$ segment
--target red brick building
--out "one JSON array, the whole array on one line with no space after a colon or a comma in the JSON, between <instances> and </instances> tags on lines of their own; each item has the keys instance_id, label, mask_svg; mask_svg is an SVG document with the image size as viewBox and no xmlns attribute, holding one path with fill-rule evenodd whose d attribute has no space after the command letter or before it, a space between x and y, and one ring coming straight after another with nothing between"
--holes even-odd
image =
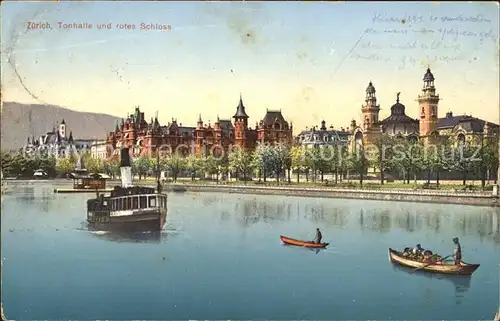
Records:
<instances>
[{"instance_id":1,"label":"red brick building","mask_svg":"<svg viewBox=\"0 0 500 321\"><path fill-rule=\"evenodd\" d=\"M232 121L228 119L217 119L215 123L204 123L200 114L196 127L184 126L175 119L163 126L159 124L157 116L148 123L145 119L144 113L137 106L133 114L122 120L121 124L117 124L114 132L110 132L107 137L107 143L110 148L108 156L117 155L117 150L121 147L128 147L132 149L135 155L147 155L154 156L159 148L164 152L177 151L186 155L193 153L197 155L205 155L211 152L215 153L222 148L226 150L231 146L236 145L241 146L249 150L255 149L257 142L270 143L280 142L285 143L292 143L292 124L285 120L280 110L268 110L262 120L252 129L248 125L249 117L246 112L241 96Z\"/></svg>"}]
</instances>

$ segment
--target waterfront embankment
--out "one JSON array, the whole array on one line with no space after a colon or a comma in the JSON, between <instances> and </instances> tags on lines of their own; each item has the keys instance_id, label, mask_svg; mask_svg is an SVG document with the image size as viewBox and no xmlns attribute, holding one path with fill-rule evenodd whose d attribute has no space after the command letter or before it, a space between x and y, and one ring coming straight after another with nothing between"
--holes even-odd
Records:
<instances>
[{"instance_id":1,"label":"waterfront embankment","mask_svg":"<svg viewBox=\"0 0 500 321\"><path fill-rule=\"evenodd\" d=\"M205 183L198 182L194 183L185 181L183 182L164 184L165 191L182 192L180 191L237 193L263 195L275 195L330 198L371 200L451 204L478 206L500 207L500 200L498 196L493 196L491 191L464 191L449 189L432 190L418 189L402 189L394 188L378 189L366 187L362 188L317 187L285 185L277 186L250 184L246 185L242 184L227 184ZM43 181L14 181L8 181L7 185L12 186L29 186L43 184L51 184L51 186L59 188L69 188L73 184L67 180ZM136 184L154 187L157 183L153 180L137 180ZM109 180L107 186L110 188L115 185L120 185L120 181L116 180Z\"/></svg>"},{"instance_id":2,"label":"waterfront embankment","mask_svg":"<svg viewBox=\"0 0 500 321\"><path fill-rule=\"evenodd\" d=\"M416 191L408 190L381 190L359 189L321 188L290 187L286 186L260 186L238 185L232 184L226 185L204 184L194 184L184 183L182 184L170 184L170 186L185 187L187 191L198 192L219 192L270 195L300 196L305 197L339 198L352 199L390 201L419 202L426 203L436 203L466 205L481 206L500 207L500 199L489 192L479 193L473 193L449 191L432 191L420 190Z\"/></svg>"}]
</instances>

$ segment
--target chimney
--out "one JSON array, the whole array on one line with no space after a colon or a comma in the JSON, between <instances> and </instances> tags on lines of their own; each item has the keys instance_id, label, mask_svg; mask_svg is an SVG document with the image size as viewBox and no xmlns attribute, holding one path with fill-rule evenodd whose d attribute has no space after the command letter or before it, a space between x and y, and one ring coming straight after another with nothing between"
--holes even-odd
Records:
<instances>
[{"instance_id":1,"label":"chimney","mask_svg":"<svg viewBox=\"0 0 500 321\"><path fill-rule=\"evenodd\" d=\"M446 118L452 118L453 116L452 112L450 111L446 113Z\"/></svg>"},{"instance_id":2,"label":"chimney","mask_svg":"<svg viewBox=\"0 0 500 321\"><path fill-rule=\"evenodd\" d=\"M131 168L130 155L129 148L121 148L120 153L120 165L121 175L122 187L126 188L128 187L132 187L132 177Z\"/></svg>"}]
</instances>

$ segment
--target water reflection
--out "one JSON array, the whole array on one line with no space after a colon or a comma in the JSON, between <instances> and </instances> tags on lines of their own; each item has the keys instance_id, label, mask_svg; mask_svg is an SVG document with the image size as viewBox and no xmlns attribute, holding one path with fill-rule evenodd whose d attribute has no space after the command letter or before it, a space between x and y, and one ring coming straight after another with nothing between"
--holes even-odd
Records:
<instances>
[{"instance_id":1,"label":"water reflection","mask_svg":"<svg viewBox=\"0 0 500 321\"><path fill-rule=\"evenodd\" d=\"M322 251L324 251L327 249L323 248L310 248L298 246L296 246L288 244L280 244L285 248L287 248L299 250L311 252L315 252L313 253L318 254Z\"/></svg>"},{"instance_id":2,"label":"water reflection","mask_svg":"<svg viewBox=\"0 0 500 321\"><path fill-rule=\"evenodd\" d=\"M288 221L291 219L292 211L292 205L288 202L283 202L272 204L271 203L254 200L246 200L242 203L235 203L234 212L239 214L237 217L244 227L248 227L253 224L256 224L260 222L267 223Z\"/></svg>"},{"instance_id":3,"label":"water reflection","mask_svg":"<svg viewBox=\"0 0 500 321\"><path fill-rule=\"evenodd\" d=\"M455 299L457 304L461 304L464 297L466 293L469 289L471 284L471 276L466 276L446 275L426 272L421 270L417 270L394 264L392 266L394 271L406 273L415 277L422 278L426 278L444 284L444 283L453 284L454 288Z\"/></svg>"},{"instance_id":4,"label":"water reflection","mask_svg":"<svg viewBox=\"0 0 500 321\"><path fill-rule=\"evenodd\" d=\"M363 206L360 210L357 203L355 208L353 202L347 203L336 200L321 200L311 199L306 201L289 197L276 200L257 198L244 199L229 206L221 215L221 219L225 220L229 219L227 212L233 214L245 228L258 223L282 222L301 219L312 222L340 228L344 228L350 225L353 229L357 226L363 230L385 234L394 229L400 229L410 233L416 233L429 232L440 233L450 229L457 229L461 235L476 235L482 240L488 240L500 244L500 210L487 208L465 207L463 211L454 206L444 206L434 207L423 205L416 207L411 204L384 204L384 208L380 206L374 207ZM216 203L216 199L206 198L203 205L222 206L223 200Z\"/></svg>"},{"instance_id":5,"label":"water reflection","mask_svg":"<svg viewBox=\"0 0 500 321\"><path fill-rule=\"evenodd\" d=\"M93 231L89 229L93 236L108 241L117 242L124 243L122 242L131 243L163 243L167 238L167 234L165 231L147 232L122 232L100 231Z\"/></svg>"}]
</instances>

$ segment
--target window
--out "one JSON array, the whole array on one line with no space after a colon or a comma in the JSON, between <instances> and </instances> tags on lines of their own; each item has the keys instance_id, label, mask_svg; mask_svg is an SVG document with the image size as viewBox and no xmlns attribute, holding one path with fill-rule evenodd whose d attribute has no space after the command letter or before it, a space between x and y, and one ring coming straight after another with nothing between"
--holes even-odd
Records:
<instances>
[{"instance_id":1,"label":"window","mask_svg":"<svg viewBox=\"0 0 500 321\"><path fill-rule=\"evenodd\" d=\"M132 200L132 208L134 209L138 209L139 207L139 199L138 197L134 197Z\"/></svg>"},{"instance_id":2,"label":"window","mask_svg":"<svg viewBox=\"0 0 500 321\"><path fill-rule=\"evenodd\" d=\"M156 207L156 198L155 196L151 196L150 198L149 196L149 207Z\"/></svg>"},{"instance_id":3,"label":"window","mask_svg":"<svg viewBox=\"0 0 500 321\"><path fill-rule=\"evenodd\" d=\"M149 207L147 205L147 196L140 196L140 208L145 208Z\"/></svg>"},{"instance_id":4,"label":"window","mask_svg":"<svg viewBox=\"0 0 500 321\"><path fill-rule=\"evenodd\" d=\"M126 209L128 210L132 209L132 198L128 198L126 199L127 203L126 201L127 204L126 207L127 205Z\"/></svg>"}]
</instances>

